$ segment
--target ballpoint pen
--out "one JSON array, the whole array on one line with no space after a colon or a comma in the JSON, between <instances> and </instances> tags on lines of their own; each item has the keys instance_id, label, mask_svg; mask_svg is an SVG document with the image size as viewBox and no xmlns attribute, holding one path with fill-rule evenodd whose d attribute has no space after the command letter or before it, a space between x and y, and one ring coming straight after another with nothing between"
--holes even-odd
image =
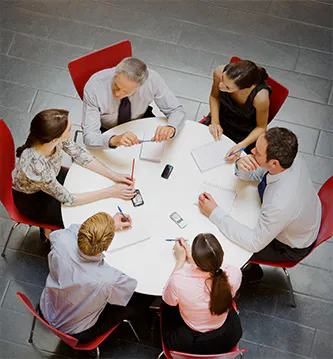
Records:
<instances>
[{"instance_id":1,"label":"ballpoint pen","mask_svg":"<svg viewBox=\"0 0 333 359\"><path fill-rule=\"evenodd\" d=\"M134 172L135 160L134 158L132 161L132 166L131 177L132 182L133 180ZM120 209L119 205L118 208Z\"/></svg>"},{"instance_id":2,"label":"ballpoint pen","mask_svg":"<svg viewBox=\"0 0 333 359\"><path fill-rule=\"evenodd\" d=\"M139 143L148 142L153 142L153 140L149 139L151 140L144 140L138 139Z\"/></svg>"},{"instance_id":3,"label":"ballpoint pen","mask_svg":"<svg viewBox=\"0 0 333 359\"><path fill-rule=\"evenodd\" d=\"M238 150L229 154L227 157L229 157L238 153L245 150L245 148L242 148Z\"/></svg>"},{"instance_id":4,"label":"ballpoint pen","mask_svg":"<svg viewBox=\"0 0 333 359\"><path fill-rule=\"evenodd\" d=\"M126 217L122 210L119 206L117 206L120 213L122 215L126 222L130 221L129 220L128 217Z\"/></svg>"},{"instance_id":5,"label":"ballpoint pen","mask_svg":"<svg viewBox=\"0 0 333 359\"><path fill-rule=\"evenodd\" d=\"M180 241L180 239L174 239L168 238L166 239L164 240L169 242L172 241ZM188 241L186 238L185 241Z\"/></svg>"}]
</instances>

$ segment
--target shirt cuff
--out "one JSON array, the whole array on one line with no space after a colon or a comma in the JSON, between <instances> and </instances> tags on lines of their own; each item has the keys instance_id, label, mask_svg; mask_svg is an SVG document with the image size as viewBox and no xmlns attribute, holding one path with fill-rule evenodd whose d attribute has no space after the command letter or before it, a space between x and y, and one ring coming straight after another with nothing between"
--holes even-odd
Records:
<instances>
[{"instance_id":1,"label":"shirt cuff","mask_svg":"<svg viewBox=\"0 0 333 359\"><path fill-rule=\"evenodd\" d=\"M216 207L211 214L209 218L215 225L218 225L221 220L228 215L224 210L219 207Z\"/></svg>"}]
</instances>

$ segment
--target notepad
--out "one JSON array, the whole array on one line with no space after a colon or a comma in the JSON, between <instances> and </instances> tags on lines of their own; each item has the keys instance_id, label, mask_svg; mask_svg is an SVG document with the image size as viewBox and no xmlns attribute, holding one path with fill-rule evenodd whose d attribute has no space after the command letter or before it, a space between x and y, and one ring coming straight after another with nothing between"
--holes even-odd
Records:
<instances>
[{"instance_id":1,"label":"notepad","mask_svg":"<svg viewBox=\"0 0 333 359\"><path fill-rule=\"evenodd\" d=\"M204 172L211 169L219 166L226 163L225 157L230 148L230 144L222 139L218 141L213 141L197 147L191 150L191 154L201 172Z\"/></svg>"},{"instance_id":2,"label":"notepad","mask_svg":"<svg viewBox=\"0 0 333 359\"><path fill-rule=\"evenodd\" d=\"M122 250L148 240L150 239L149 233L141 226L136 225L133 227L125 230L117 231L114 238L111 243L107 251L109 253L113 253L117 251Z\"/></svg>"},{"instance_id":3,"label":"notepad","mask_svg":"<svg viewBox=\"0 0 333 359\"><path fill-rule=\"evenodd\" d=\"M165 147L165 141L161 142L145 142L141 144L140 159L155 162L160 162L162 161ZM154 134L147 134L145 133L142 139L146 140L150 139L154 137Z\"/></svg>"},{"instance_id":4,"label":"notepad","mask_svg":"<svg viewBox=\"0 0 333 359\"><path fill-rule=\"evenodd\" d=\"M230 214L234 204L237 195L236 191L214 183L206 181L204 181L200 187L197 196L195 203L196 204L198 204L198 198L201 193L206 192L210 193L219 207L223 209L226 213Z\"/></svg>"}]
</instances>

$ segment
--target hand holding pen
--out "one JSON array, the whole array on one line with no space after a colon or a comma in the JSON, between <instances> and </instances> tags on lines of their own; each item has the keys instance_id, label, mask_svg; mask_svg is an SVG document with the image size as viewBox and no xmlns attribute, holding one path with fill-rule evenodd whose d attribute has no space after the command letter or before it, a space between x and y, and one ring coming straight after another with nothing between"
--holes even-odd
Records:
<instances>
[{"instance_id":1,"label":"hand holding pen","mask_svg":"<svg viewBox=\"0 0 333 359\"><path fill-rule=\"evenodd\" d=\"M243 147L239 149L237 149L237 145L230 149L226 155L225 160L228 161L234 161L240 156L241 152L245 150L245 148Z\"/></svg>"},{"instance_id":2,"label":"hand holding pen","mask_svg":"<svg viewBox=\"0 0 333 359\"><path fill-rule=\"evenodd\" d=\"M132 222L132 220L130 216L129 215L125 215L121 208L118 206L117 206L119 213L116 214L116 217L118 214L118 219L120 219L120 224L121 224L118 229L131 228Z\"/></svg>"}]
</instances>

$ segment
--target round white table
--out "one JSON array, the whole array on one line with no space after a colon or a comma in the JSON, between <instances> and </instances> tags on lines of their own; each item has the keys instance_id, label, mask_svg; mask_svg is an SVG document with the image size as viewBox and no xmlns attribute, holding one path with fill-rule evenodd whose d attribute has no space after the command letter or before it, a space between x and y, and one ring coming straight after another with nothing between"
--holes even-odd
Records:
<instances>
[{"instance_id":1,"label":"round white table","mask_svg":"<svg viewBox=\"0 0 333 359\"><path fill-rule=\"evenodd\" d=\"M198 206L194 204L201 183L205 180L236 190L237 196L231 212L232 217L242 223L254 228L260 214L260 203L256 185L238 179L234 174L234 164L225 164L203 173L201 173L190 153L194 147L212 141L207 126L191 121L186 121L185 126L175 138L167 141L162 162L156 163L138 159L141 145L94 151L89 151L114 170L124 173L131 173L132 158L135 158L135 187L141 190L145 205L134 207L131 201L111 198L76 207L62 207L62 217L66 228L75 222L81 224L90 216L100 211L104 211L113 215L119 205L124 212L131 215L133 222L133 229L117 232L105 258L107 263L136 279L138 283L136 291L147 294L160 295L165 284L175 264L172 248L174 243L165 241L166 238L184 237L191 242L198 233L213 233L219 240L225 253L224 261L240 268L249 259L252 253L228 240L209 219L200 213ZM73 192L93 191L112 185L112 181L74 163L71 167L65 181L66 188ZM141 137L143 132L153 133L157 125L166 123L164 118L151 118L132 121L115 128L116 133L122 133L129 130ZM175 211L183 217L187 224L182 230L168 216ZM162 179L161 174L166 164L171 164L174 168L169 179ZM222 141L229 141L232 148L233 142L223 135Z\"/></svg>"}]
</instances>

